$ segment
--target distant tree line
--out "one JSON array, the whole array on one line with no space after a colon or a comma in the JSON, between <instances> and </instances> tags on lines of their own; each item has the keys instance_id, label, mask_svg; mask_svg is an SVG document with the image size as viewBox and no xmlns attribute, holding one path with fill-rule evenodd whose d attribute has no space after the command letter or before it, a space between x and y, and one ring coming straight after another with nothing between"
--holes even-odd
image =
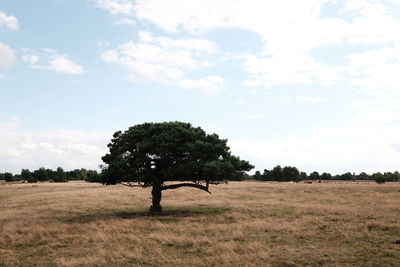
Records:
<instances>
[{"instance_id":1,"label":"distant tree line","mask_svg":"<svg viewBox=\"0 0 400 267\"><path fill-rule=\"evenodd\" d=\"M0 173L0 180L5 180L6 182L21 181L32 183L47 181L58 182L66 182L74 180L83 180L91 182L97 182L99 175L96 170L77 169L70 171L64 171L63 168L59 167L55 170L49 169L43 167L33 171L31 171L28 169L22 169L20 174L13 174L8 172Z\"/></svg>"},{"instance_id":2,"label":"distant tree line","mask_svg":"<svg viewBox=\"0 0 400 267\"><path fill-rule=\"evenodd\" d=\"M393 172L386 172L382 173L380 172L374 173L370 175L364 172L357 174L348 172L343 174L331 175L330 173L324 172L320 174L316 171L309 173L299 171L296 167L286 166L282 168L279 164L271 170L264 169L263 173L256 171L254 175L250 176L251 179L263 181L283 181L281 182L290 181L313 180L373 180L378 183L393 182L400 182L400 173L397 171Z\"/></svg>"},{"instance_id":3,"label":"distant tree line","mask_svg":"<svg viewBox=\"0 0 400 267\"><path fill-rule=\"evenodd\" d=\"M262 181L274 181L285 182L292 181L296 182L304 180L372 180L378 183L393 182L400 182L400 174L398 171L392 172L377 172L370 175L364 172L358 174L347 172L343 174L332 175L326 172L320 173L315 171L308 174L305 172L300 171L295 167L288 166L282 167L279 165L270 170L266 169L261 173L260 171L256 171L254 175L247 175L247 174L231 177L231 181L255 180ZM90 182L100 182L99 177L102 175L95 170L87 170L83 168L70 171L64 171L63 168L59 167L55 170L49 169L43 167L33 171L26 169L22 169L20 174L13 174L8 172L2 173L0 171L0 180L4 180L8 182L21 181L32 183L44 181L59 182L64 182L76 180L84 180ZM173 179L179 181L182 179Z\"/></svg>"}]
</instances>

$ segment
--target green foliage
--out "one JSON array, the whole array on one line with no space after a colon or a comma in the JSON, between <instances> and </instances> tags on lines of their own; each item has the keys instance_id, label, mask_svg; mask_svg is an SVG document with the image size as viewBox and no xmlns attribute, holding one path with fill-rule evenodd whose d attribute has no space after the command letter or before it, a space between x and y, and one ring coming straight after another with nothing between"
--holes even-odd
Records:
<instances>
[{"instance_id":1,"label":"green foliage","mask_svg":"<svg viewBox=\"0 0 400 267\"><path fill-rule=\"evenodd\" d=\"M383 174L379 172L378 173L374 173L372 176L372 179L375 180L376 183L381 184L385 183L387 180L387 179L384 174Z\"/></svg>"},{"instance_id":2,"label":"green foliage","mask_svg":"<svg viewBox=\"0 0 400 267\"><path fill-rule=\"evenodd\" d=\"M300 174L299 170L295 167L294 167L287 166L282 169L281 174L282 181L299 181L300 179Z\"/></svg>"},{"instance_id":3,"label":"green foliage","mask_svg":"<svg viewBox=\"0 0 400 267\"><path fill-rule=\"evenodd\" d=\"M307 178L307 173L305 172L300 172L300 179L302 180L306 180Z\"/></svg>"},{"instance_id":4,"label":"green foliage","mask_svg":"<svg viewBox=\"0 0 400 267\"><path fill-rule=\"evenodd\" d=\"M318 180L320 177L319 173L316 171L315 171L311 173L310 172L309 179L314 180Z\"/></svg>"},{"instance_id":5,"label":"green foliage","mask_svg":"<svg viewBox=\"0 0 400 267\"><path fill-rule=\"evenodd\" d=\"M33 174L34 178L38 181L48 181L49 179L48 173L45 168L42 167L40 168L39 169L34 171Z\"/></svg>"},{"instance_id":6,"label":"green foliage","mask_svg":"<svg viewBox=\"0 0 400 267\"><path fill-rule=\"evenodd\" d=\"M277 166L273 168L271 172L269 172L269 177L272 177L274 181L282 181L282 169L280 165L277 165Z\"/></svg>"},{"instance_id":7,"label":"green foliage","mask_svg":"<svg viewBox=\"0 0 400 267\"><path fill-rule=\"evenodd\" d=\"M22 169L21 171L21 175L20 175L23 180L28 182L29 183L33 183L37 182L37 180L33 175L28 169Z\"/></svg>"},{"instance_id":8,"label":"green foliage","mask_svg":"<svg viewBox=\"0 0 400 267\"><path fill-rule=\"evenodd\" d=\"M340 180L352 180L354 179L352 174L350 172L346 172L348 173L345 173L341 175L340 176Z\"/></svg>"},{"instance_id":9,"label":"green foliage","mask_svg":"<svg viewBox=\"0 0 400 267\"><path fill-rule=\"evenodd\" d=\"M47 181L58 182L66 182L72 180L85 180L91 182L99 182L99 175L96 170L76 169L72 171L65 171L60 167L55 171L42 167L32 172L28 169L22 169L20 175L14 175L10 173L0 173L0 180L4 180L9 182L14 181L22 180L31 183Z\"/></svg>"},{"instance_id":10,"label":"green foliage","mask_svg":"<svg viewBox=\"0 0 400 267\"><path fill-rule=\"evenodd\" d=\"M329 173L324 172L324 173L321 174L320 177L321 180L331 180L332 179L332 175Z\"/></svg>"},{"instance_id":11,"label":"green foliage","mask_svg":"<svg viewBox=\"0 0 400 267\"><path fill-rule=\"evenodd\" d=\"M300 172L297 176L298 169L294 167L287 167L281 168L279 164L270 171L265 169L263 174L260 173L260 171L256 171L252 178L257 180L272 181L289 181L308 180L306 179L315 180L374 180L378 183L393 182L400 182L400 174L398 171L392 172L394 173L388 172L383 173L378 172L370 175L364 172L358 174L347 172L343 174L338 174L333 176L329 173L324 172L320 175L316 170L308 175L304 172Z\"/></svg>"},{"instance_id":12,"label":"green foliage","mask_svg":"<svg viewBox=\"0 0 400 267\"><path fill-rule=\"evenodd\" d=\"M14 180L14 178L12 174L7 172L5 173L4 174L4 179L5 181L10 182Z\"/></svg>"},{"instance_id":13,"label":"green foliage","mask_svg":"<svg viewBox=\"0 0 400 267\"><path fill-rule=\"evenodd\" d=\"M89 182L99 182L99 175L97 171L93 170L88 170L86 174L86 176L85 180Z\"/></svg>"},{"instance_id":14,"label":"green foliage","mask_svg":"<svg viewBox=\"0 0 400 267\"><path fill-rule=\"evenodd\" d=\"M150 186L154 183L164 183L165 181L188 180L198 183L203 182L217 183L231 179L239 179L246 171L250 170L253 166L231 154L226 140L220 138L215 134L208 135L200 128L192 127L190 123L176 122L165 122L163 123L145 123L131 127L125 132L117 131L108 145L110 151L102 159L105 163L100 179L105 184L115 184L119 182L136 182L143 186Z\"/></svg>"},{"instance_id":15,"label":"green foliage","mask_svg":"<svg viewBox=\"0 0 400 267\"><path fill-rule=\"evenodd\" d=\"M63 169L64 168L58 167L56 172L53 178L53 181L56 182L67 182L66 174L65 173Z\"/></svg>"},{"instance_id":16,"label":"green foliage","mask_svg":"<svg viewBox=\"0 0 400 267\"><path fill-rule=\"evenodd\" d=\"M368 180L369 177L367 176L369 175L364 172L361 172L358 176L357 178L360 180Z\"/></svg>"}]
</instances>

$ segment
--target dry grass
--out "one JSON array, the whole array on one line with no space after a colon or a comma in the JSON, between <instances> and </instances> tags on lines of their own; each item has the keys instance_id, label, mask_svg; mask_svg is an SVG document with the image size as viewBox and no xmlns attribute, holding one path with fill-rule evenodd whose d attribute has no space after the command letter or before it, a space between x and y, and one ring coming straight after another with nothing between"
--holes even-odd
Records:
<instances>
[{"instance_id":1,"label":"dry grass","mask_svg":"<svg viewBox=\"0 0 400 267\"><path fill-rule=\"evenodd\" d=\"M35 185L26 184L0 185L0 266L205 266L293 266L302 265L321 266L398 266L400 262L400 244L395 243L400 237L400 184L377 185L373 183L359 184L277 184L255 182L232 183L212 187L212 196L193 188L165 191L162 202L165 212L163 216L148 216L147 211L150 201L150 189L130 188L119 186L105 186L80 182L63 184L42 183Z\"/></svg>"}]
</instances>

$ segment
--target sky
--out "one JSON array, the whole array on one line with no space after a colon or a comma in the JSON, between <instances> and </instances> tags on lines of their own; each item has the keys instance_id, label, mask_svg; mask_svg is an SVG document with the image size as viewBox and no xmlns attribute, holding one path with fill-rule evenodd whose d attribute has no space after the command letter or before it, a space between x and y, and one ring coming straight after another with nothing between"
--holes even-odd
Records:
<instances>
[{"instance_id":1,"label":"sky","mask_svg":"<svg viewBox=\"0 0 400 267\"><path fill-rule=\"evenodd\" d=\"M232 152L253 164L256 170L270 169L277 165L294 166L305 172L317 171L334 173L400 171L400 0L267 0L43 0L39 1L0 0L0 172L19 173L22 168L33 170L40 167L53 168L60 166L67 170L78 168L97 169L113 133L144 122L184 121L227 140Z\"/></svg>"}]
</instances>

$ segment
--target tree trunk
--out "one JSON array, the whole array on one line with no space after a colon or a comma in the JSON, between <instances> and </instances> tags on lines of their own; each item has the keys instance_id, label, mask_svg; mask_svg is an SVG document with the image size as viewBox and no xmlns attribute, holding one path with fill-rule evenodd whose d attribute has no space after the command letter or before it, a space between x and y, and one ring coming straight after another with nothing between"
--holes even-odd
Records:
<instances>
[{"instance_id":1,"label":"tree trunk","mask_svg":"<svg viewBox=\"0 0 400 267\"><path fill-rule=\"evenodd\" d=\"M149 210L150 213L154 214L158 214L162 213L162 208L160 204L162 196L162 192L161 185L160 183L155 183L153 184L152 193L152 205Z\"/></svg>"}]
</instances>

